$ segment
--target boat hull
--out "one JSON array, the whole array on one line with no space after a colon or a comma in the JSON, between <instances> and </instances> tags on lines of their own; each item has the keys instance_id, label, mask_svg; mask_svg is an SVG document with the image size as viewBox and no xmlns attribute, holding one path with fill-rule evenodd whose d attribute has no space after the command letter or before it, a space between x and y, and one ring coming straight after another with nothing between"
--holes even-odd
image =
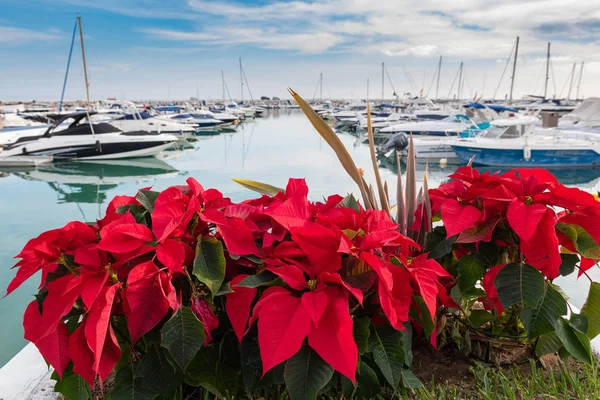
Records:
<instances>
[{"instance_id":1,"label":"boat hull","mask_svg":"<svg viewBox=\"0 0 600 400\"><path fill-rule=\"evenodd\" d=\"M524 149L496 149L465 145L452 145L453 150L461 161L466 164L474 156L473 164L478 165L482 165L504 167L508 166L513 167L557 167L561 166L566 167L595 166L600 166L600 154L596 151L592 149L531 149L531 156L526 160Z\"/></svg>"}]
</instances>

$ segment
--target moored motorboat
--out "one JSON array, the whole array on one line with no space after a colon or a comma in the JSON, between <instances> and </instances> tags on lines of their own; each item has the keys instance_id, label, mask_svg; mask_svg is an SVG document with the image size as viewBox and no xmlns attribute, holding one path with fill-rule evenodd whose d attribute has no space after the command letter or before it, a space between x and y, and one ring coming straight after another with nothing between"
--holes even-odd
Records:
<instances>
[{"instance_id":1,"label":"moored motorboat","mask_svg":"<svg viewBox=\"0 0 600 400\"><path fill-rule=\"evenodd\" d=\"M522 117L514 119L497 120L491 122L492 127L488 130L475 137L458 139L453 143L452 147L461 161L466 162L473 158L473 164L495 166L525 167L529 166L542 167L571 167L594 166L600 165L600 134L595 140L595 135L589 135L562 134L558 131L551 132L546 130L536 128L539 119L532 117Z\"/></svg>"},{"instance_id":2,"label":"moored motorboat","mask_svg":"<svg viewBox=\"0 0 600 400\"><path fill-rule=\"evenodd\" d=\"M169 134L159 134L142 131L135 131L125 132L107 123L94 123L87 119L96 113L93 112L82 112L66 115L50 126L42 136L30 137L22 137L14 143L2 149L0 157L8 157L28 155L33 156L52 156L56 159L85 159L94 160L152 156L156 155L177 141L177 137ZM62 124L69 122L68 128L57 130Z\"/></svg>"}]
</instances>

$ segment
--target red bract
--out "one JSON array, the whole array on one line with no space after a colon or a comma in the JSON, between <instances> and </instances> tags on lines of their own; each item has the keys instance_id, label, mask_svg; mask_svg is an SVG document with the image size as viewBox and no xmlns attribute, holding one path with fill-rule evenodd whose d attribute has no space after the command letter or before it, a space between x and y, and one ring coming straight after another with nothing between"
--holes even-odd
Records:
<instances>
[{"instance_id":1,"label":"red bract","mask_svg":"<svg viewBox=\"0 0 600 400\"><path fill-rule=\"evenodd\" d=\"M359 357L353 334L353 313L360 313L381 324L404 331L415 296L423 297L430 315L423 316L435 320L439 305L451 305L446 290L448 275L437 262L419 254L420 246L399 232L397 224L383 211L341 206L343 197L331 195L322 204L309 201L307 185L303 179L291 179L284 192L235 204L215 189L205 189L191 177L184 186L173 186L159 193L143 189L136 197L118 196L109 203L106 214L94 227L78 222L45 233L30 241L19 255L17 276L9 286L9 293L38 270L43 270L40 297L28 306L24 317L25 337L37 346L42 354L60 375L73 363L73 370L93 386L96 379L103 380L113 371L118 361L130 357L133 363L163 333L162 329L176 313L190 310L203 326L205 337L204 346L221 346L224 335L234 332L242 347L247 343L244 335L257 335L264 374L292 357L306 344L335 370L354 381ZM471 228L492 215L463 199L444 205L441 201L452 193L465 194L470 189L453 186L436 197L439 207L460 209L463 215L453 219L463 228ZM170 344L161 346L160 353L174 350ZM66 321L77 326L70 335L67 330ZM483 179L471 173L473 182ZM178 359L179 366L190 362Z\"/></svg>"},{"instance_id":2,"label":"red bract","mask_svg":"<svg viewBox=\"0 0 600 400\"><path fill-rule=\"evenodd\" d=\"M501 238L509 246L514 246L520 250L525 262L540 270L549 280L558 277L561 261L558 243L585 257L591 255L573 245L576 238L565 236L560 230L560 224L572 224L582 229L594 239L596 243L600 243L600 204L590 195L578 189L568 188L561 184L548 171L520 169L510 171L504 174L480 174L472 167L463 167L451 176L454 180L430 191L433 214L440 212L448 237L458 235L457 243L474 243L489 242L495 237ZM519 262L523 261L519 258L512 261Z\"/></svg>"}]
</instances>

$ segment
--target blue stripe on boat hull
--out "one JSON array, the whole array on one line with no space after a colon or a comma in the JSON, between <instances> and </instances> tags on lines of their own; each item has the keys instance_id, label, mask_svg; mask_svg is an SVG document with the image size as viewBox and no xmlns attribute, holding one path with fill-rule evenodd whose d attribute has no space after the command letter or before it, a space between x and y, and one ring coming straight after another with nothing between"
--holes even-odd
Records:
<instances>
[{"instance_id":1,"label":"blue stripe on boat hull","mask_svg":"<svg viewBox=\"0 0 600 400\"><path fill-rule=\"evenodd\" d=\"M528 166L549 167L556 166L595 166L600 165L600 155L592 150L531 150L531 159L525 160L523 150L491 149L485 149L472 147L452 146L457 155L462 162L466 163L474 156L473 164L481 165L496 166L527 167Z\"/></svg>"}]
</instances>

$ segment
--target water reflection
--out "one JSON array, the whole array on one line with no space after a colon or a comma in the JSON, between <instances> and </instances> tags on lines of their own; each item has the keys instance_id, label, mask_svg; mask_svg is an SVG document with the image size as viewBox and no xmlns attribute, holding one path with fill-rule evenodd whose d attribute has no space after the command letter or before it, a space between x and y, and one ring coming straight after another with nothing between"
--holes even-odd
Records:
<instances>
[{"instance_id":1,"label":"water reflection","mask_svg":"<svg viewBox=\"0 0 600 400\"><path fill-rule=\"evenodd\" d=\"M76 162L59 162L30 169L5 172L8 176L12 175L28 181L45 181L57 195L57 203L82 203L101 204L107 201L107 192L126 182L134 182L139 183L152 181L159 178L173 177L180 174L178 170L166 162L156 158L139 158L134 159Z\"/></svg>"},{"instance_id":2,"label":"water reflection","mask_svg":"<svg viewBox=\"0 0 600 400\"><path fill-rule=\"evenodd\" d=\"M575 186L587 191L598 191L600 188L600 168L562 168L549 170L562 184L569 186ZM421 179L426 168L428 172L428 178L438 183L442 183L449 180L448 175L452 174L455 170L461 167L460 165L442 165L438 163L429 164L417 162L417 179ZM397 174L398 170L397 162L394 153L390 155L377 155L377 159L379 167L384 168ZM509 171L509 168L500 169L496 167L483 167L479 166L475 168L480 172L503 173ZM404 158L401 157L401 170L403 174L406 172L406 164Z\"/></svg>"}]
</instances>

